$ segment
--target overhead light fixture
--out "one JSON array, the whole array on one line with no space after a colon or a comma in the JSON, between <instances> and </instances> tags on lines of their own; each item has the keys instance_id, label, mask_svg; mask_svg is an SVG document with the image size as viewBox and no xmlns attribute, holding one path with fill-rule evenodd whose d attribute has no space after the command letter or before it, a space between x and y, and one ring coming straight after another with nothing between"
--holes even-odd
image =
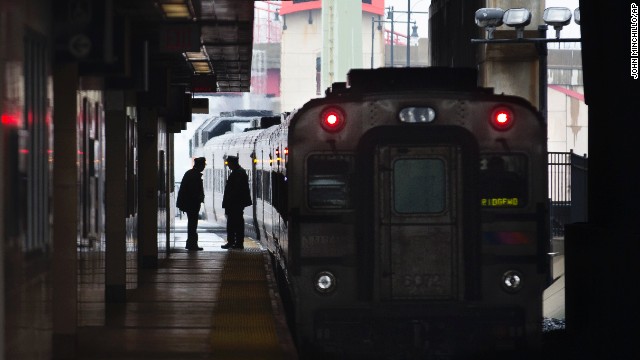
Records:
<instances>
[{"instance_id":1,"label":"overhead light fixture","mask_svg":"<svg viewBox=\"0 0 640 360\"><path fill-rule=\"evenodd\" d=\"M211 68L208 62L209 61L191 61L190 63L193 68L195 74L207 74L212 72Z\"/></svg>"},{"instance_id":2,"label":"overhead light fixture","mask_svg":"<svg viewBox=\"0 0 640 360\"><path fill-rule=\"evenodd\" d=\"M211 66L209 57L204 48L199 52L186 52L182 54L192 67L195 74L210 74L214 72Z\"/></svg>"},{"instance_id":3,"label":"overhead light fixture","mask_svg":"<svg viewBox=\"0 0 640 360\"><path fill-rule=\"evenodd\" d=\"M493 33L496 27L503 25L503 16L505 12L502 8L480 8L475 13L475 22L477 26L481 27L486 29L488 39L493 39Z\"/></svg>"},{"instance_id":4,"label":"overhead light fixture","mask_svg":"<svg viewBox=\"0 0 640 360\"><path fill-rule=\"evenodd\" d=\"M194 11L193 6L190 0L162 0L155 3L161 10L165 18L170 19L192 19L194 16Z\"/></svg>"},{"instance_id":5,"label":"overhead light fixture","mask_svg":"<svg viewBox=\"0 0 640 360\"><path fill-rule=\"evenodd\" d=\"M574 10L574 20L576 24L580 25L580 9L579 7Z\"/></svg>"},{"instance_id":6,"label":"overhead light fixture","mask_svg":"<svg viewBox=\"0 0 640 360\"><path fill-rule=\"evenodd\" d=\"M209 59L207 55L207 54L202 51L200 52L188 52L184 53L185 57L188 61L208 61Z\"/></svg>"},{"instance_id":7,"label":"overhead light fixture","mask_svg":"<svg viewBox=\"0 0 640 360\"><path fill-rule=\"evenodd\" d=\"M513 8L505 11L503 18L503 23L508 26L516 28L518 40L524 38L524 27L530 24L531 18L531 13L528 9L522 8Z\"/></svg>"},{"instance_id":8,"label":"overhead light fixture","mask_svg":"<svg viewBox=\"0 0 640 360\"><path fill-rule=\"evenodd\" d=\"M544 10L543 17L544 22L548 25L553 26L556 31L556 38L560 38L560 32L562 28L570 23L572 16L571 9L564 7L549 7Z\"/></svg>"}]
</instances>

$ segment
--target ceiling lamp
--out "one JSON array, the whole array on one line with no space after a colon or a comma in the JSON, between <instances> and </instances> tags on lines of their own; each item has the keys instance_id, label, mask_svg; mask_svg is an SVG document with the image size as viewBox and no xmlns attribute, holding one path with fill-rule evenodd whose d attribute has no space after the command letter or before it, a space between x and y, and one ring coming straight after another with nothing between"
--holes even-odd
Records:
<instances>
[{"instance_id":1,"label":"ceiling lamp","mask_svg":"<svg viewBox=\"0 0 640 360\"><path fill-rule=\"evenodd\" d=\"M195 74L210 74L214 72L211 66L209 57L203 48L200 52L186 52L182 54L185 58L191 65Z\"/></svg>"},{"instance_id":2,"label":"ceiling lamp","mask_svg":"<svg viewBox=\"0 0 640 360\"><path fill-rule=\"evenodd\" d=\"M170 19L192 19L194 16L194 11L193 6L190 0L161 0L156 3L161 10L165 18Z\"/></svg>"},{"instance_id":3,"label":"ceiling lamp","mask_svg":"<svg viewBox=\"0 0 640 360\"><path fill-rule=\"evenodd\" d=\"M207 74L212 72L211 68L208 62L209 61L193 61L191 62L190 62L193 68L195 74Z\"/></svg>"}]
</instances>

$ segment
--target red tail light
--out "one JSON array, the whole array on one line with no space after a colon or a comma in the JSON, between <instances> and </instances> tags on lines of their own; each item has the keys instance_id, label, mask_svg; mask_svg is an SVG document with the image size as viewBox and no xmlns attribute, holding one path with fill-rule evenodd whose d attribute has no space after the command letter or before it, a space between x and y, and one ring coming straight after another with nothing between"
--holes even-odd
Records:
<instances>
[{"instance_id":1,"label":"red tail light","mask_svg":"<svg viewBox=\"0 0 640 360\"><path fill-rule=\"evenodd\" d=\"M491 125L498 130L506 130L513 126L514 121L514 117L513 112L509 109L504 107L500 107L495 109L492 113L490 120Z\"/></svg>"},{"instance_id":2,"label":"red tail light","mask_svg":"<svg viewBox=\"0 0 640 360\"><path fill-rule=\"evenodd\" d=\"M331 107L324 110L321 114L321 126L327 131L332 132L336 132L340 130L344 127L345 123L345 118L344 114L341 109L335 107Z\"/></svg>"}]
</instances>

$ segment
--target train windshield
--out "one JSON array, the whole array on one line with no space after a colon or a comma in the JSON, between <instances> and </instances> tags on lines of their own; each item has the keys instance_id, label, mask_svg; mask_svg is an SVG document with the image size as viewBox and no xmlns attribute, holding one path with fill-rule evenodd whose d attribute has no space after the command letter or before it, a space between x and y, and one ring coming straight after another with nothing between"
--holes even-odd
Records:
<instances>
[{"instance_id":1,"label":"train windshield","mask_svg":"<svg viewBox=\"0 0 640 360\"><path fill-rule=\"evenodd\" d=\"M309 207L319 209L349 209L353 207L351 191L351 180L354 169L354 161L353 156L345 155L313 155L308 158L307 165L307 191Z\"/></svg>"},{"instance_id":2,"label":"train windshield","mask_svg":"<svg viewBox=\"0 0 640 360\"><path fill-rule=\"evenodd\" d=\"M402 159L394 162L394 205L396 213L438 213L444 211L445 206L446 186L445 182L446 178L444 161L440 159Z\"/></svg>"},{"instance_id":3,"label":"train windshield","mask_svg":"<svg viewBox=\"0 0 640 360\"><path fill-rule=\"evenodd\" d=\"M502 208L509 207L522 207L526 205L528 200L527 195L528 184L527 179L527 160L525 155L521 154L482 154L480 160L480 181L479 185L482 207Z\"/></svg>"}]
</instances>

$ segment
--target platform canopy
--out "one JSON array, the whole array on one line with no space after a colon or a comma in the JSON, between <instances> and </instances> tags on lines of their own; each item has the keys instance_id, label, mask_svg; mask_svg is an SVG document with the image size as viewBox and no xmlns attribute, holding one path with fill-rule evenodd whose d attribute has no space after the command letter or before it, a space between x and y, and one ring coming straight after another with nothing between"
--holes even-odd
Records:
<instances>
[{"instance_id":1,"label":"platform canopy","mask_svg":"<svg viewBox=\"0 0 640 360\"><path fill-rule=\"evenodd\" d=\"M158 42L151 45L151 61L163 61L171 68L171 84L190 86L193 76L214 74L218 92L248 92L250 88L253 39L254 0L114 0L113 5L114 14L125 16L131 20L134 27L158 35Z\"/></svg>"}]
</instances>

